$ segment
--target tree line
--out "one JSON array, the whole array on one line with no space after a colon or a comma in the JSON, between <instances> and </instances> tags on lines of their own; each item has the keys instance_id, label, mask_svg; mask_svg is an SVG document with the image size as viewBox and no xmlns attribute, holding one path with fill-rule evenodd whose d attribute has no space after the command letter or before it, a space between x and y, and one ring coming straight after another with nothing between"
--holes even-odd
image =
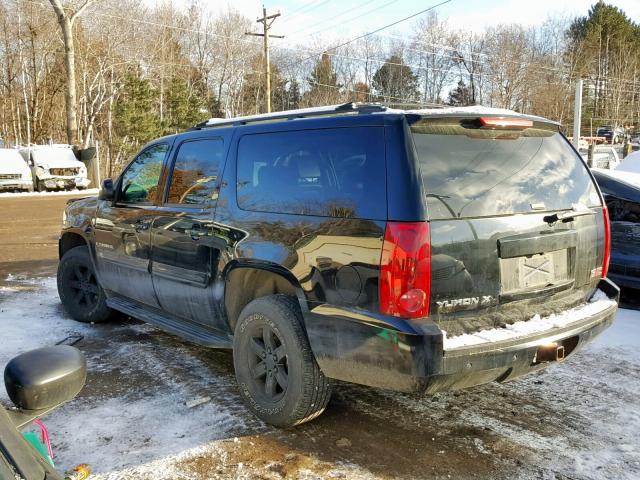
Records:
<instances>
[{"instance_id":1,"label":"tree line","mask_svg":"<svg viewBox=\"0 0 640 480\"><path fill-rule=\"evenodd\" d=\"M105 174L114 174L143 143L159 135L175 133L211 117L226 117L263 112L265 104L264 60L261 41L244 35L254 27L251 13L230 9L214 15L194 0L186 11L169 0L151 6L136 0L9 0L0 3L0 137L6 145L68 141L86 147L99 141ZM368 36L347 43L316 32L303 31L271 44L271 75L273 111L355 101L379 101L402 108L436 107L443 105L482 105L505 108L552 118L571 128L575 80L583 78L583 132L603 124L637 126L640 121L640 26L619 9L599 1L578 18L550 18L535 27L501 23L478 33L453 27L433 11L399 31ZM76 120L70 118L66 105L71 105ZM69 43L73 48L73 61L69 62ZM75 92L69 96L70 82ZM277 21L287 22L286 14Z\"/></svg>"}]
</instances>

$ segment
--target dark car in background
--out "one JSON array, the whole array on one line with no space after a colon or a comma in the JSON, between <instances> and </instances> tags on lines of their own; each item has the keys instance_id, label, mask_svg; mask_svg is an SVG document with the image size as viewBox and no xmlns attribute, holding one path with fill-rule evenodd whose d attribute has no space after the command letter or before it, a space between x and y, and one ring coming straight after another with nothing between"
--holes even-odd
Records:
<instances>
[{"instance_id":1,"label":"dark car in background","mask_svg":"<svg viewBox=\"0 0 640 480\"><path fill-rule=\"evenodd\" d=\"M332 379L401 391L436 392L513 379L566 358L608 327L615 317L620 290L606 279L609 255L607 210L587 166L560 132L558 124L546 119L479 107L404 111L373 104L350 104L229 119L213 119L187 132L154 140L142 149L115 182L105 181L101 195L68 204L59 245L58 291L65 309L80 322L105 322L115 309L196 342L213 348L232 348L237 382L249 408L266 422L280 426L296 425L319 416L329 401Z\"/></svg>"},{"instance_id":2,"label":"dark car in background","mask_svg":"<svg viewBox=\"0 0 640 480\"><path fill-rule=\"evenodd\" d=\"M615 144L624 142L625 134L624 129L617 127L607 126L603 126L597 129L596 136L605 138L609 144Z\"/></svg>"},{"instance_id":3,"label":"dark car in background","mask_svg":"<svg viewBox=\"0 0 640 480\"><path fill-rule=\"evenodd\" d=\"M629 288L640 289L640 185L629 179L639 177L639 174L625 172L593 169L592 172L598 183L608 208L611 225L611 257L609 271L609 276L617 285Z\"/></svg>"}]
</instances>

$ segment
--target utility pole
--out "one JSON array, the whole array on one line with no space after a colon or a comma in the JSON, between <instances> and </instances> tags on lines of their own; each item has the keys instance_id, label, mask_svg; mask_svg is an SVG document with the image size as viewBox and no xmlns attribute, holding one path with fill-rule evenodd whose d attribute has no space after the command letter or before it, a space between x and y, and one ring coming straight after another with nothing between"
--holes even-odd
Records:
<instances>
[{"instance_id":1,"label":"utility pole","mask_svg":"<svg viewBox=\"0 0 640 480\"><path fill-rule=\"evenodd\" d=\"M276 35L269 35L268 32L276 18L280 16L280 12L268 16L266 9L263 5L263 17L257 19L257 23L263 23L263 33L246 32L245 35L263 37L264 43L265 71L266 99L266 107L267 113L271 113L271 90L270 67L269 49L268 38L284 38L284 36Z\"/></svg>"},{"instance_id":2,"label":"utility pole","mask_svg":"<svg viewBox=\"0 0 640 480\"><path fill-rule=\"evenodd\" d=\"M581 120L582 98L583 79L579 79L576 81L575 92L574 108L573 131L573 144L577 151L579 147L579 143L581 130Z\"/></svg>"}]
</instances>

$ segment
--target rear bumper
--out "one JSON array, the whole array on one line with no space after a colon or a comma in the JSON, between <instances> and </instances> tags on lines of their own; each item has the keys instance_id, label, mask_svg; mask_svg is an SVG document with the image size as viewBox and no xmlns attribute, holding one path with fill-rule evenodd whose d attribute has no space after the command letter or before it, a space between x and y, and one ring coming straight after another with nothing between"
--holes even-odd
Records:
<instances>
[{"instance_id":1,"label":"rear bumper","mask_svg":"<svg viewBox=\"0 0 640 480\"><path fill-rule=\"evenodd\" d=\"M338 380L407 392L434 392L458 389L495 381L508 381L530 372L545 368L555 361L542 361L538 357L542 346L552 343L564 347L565 358L573 354L611 325L616 315L620 289L607 279L601 281L599 287L615 304L594 315L579 319L564 327L507 341L491 342L448 350L443 350L443 334L434 322L427 321L419 325L415 331L401 331L388 324L383 324L375 316L369 317L360 313L358 318L342 309L314 309L304 315L311 346L320 367L327 376Z\"/></svg>"}]
</instances>

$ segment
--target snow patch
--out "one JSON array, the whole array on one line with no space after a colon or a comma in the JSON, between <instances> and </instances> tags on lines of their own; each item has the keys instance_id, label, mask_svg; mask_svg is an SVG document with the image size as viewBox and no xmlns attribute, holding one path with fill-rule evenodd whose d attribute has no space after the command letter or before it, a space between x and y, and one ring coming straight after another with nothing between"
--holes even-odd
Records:
<instances>
[{"instance_id":1,"label":"snow patch","mask_svg":"<svg viewBox=\"0 0 640 480\"><path fill-rule=\"evenodd\" d=\"M638 174L640 174L640 150L632 153L625 157L619 165L617 165L615 170L621 172L628 172Z\"/></svg>"},{"instance_id":2,"label":"snow patch","mask_svg":"<svg viewBox=\"0 0 640 480\"><path fill-rule=\"evenodd\" d=\"M448 338L443 330L443 349L448 350L469 346L516 339L535 334L546 333L552 335L555 329L563 328L589 317L597 314L615 305L615 301L609 299L604 293L598 290L590 302L582 306L571 309L561 313L543 317L537 314L527 321L516 322L503 328L495 328Z\"/></svg>"}]
</instances>

